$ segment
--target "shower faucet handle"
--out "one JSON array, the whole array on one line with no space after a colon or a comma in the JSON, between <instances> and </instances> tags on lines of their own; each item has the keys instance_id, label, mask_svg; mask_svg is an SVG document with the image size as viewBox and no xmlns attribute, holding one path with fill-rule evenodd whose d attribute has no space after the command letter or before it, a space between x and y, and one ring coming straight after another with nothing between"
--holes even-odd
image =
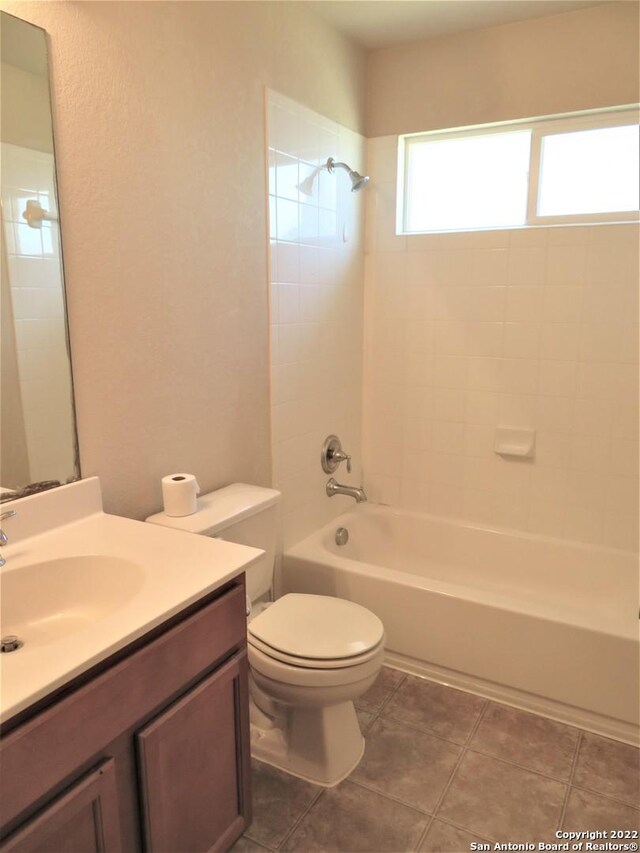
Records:
<instances>
[{"instance_id":1,"label":"shower faucet handle","mask_svg":"<svg viewBox=\"0 0 640 853\"><path fill-rule=\"evenodd\" d=\"M351 456L342 451L335 451L334 458L338 460L338 462L346 461L347 472L351 474L352 468L352 463Z\"/></svg>"},{"instance_id":2,"label":"shower faucet handle","mask_svg":"<svg viewBox=\"0 0 640 853\"><path fill-rule=\"evenodd\" d=\"M345 461L348 473L351 473L352 467L351 456L343 451L340 440L336 435L329 435L324 442L321 453L321 463L323 471L330 474L335 472L341 462Z\"/></svg>"}]
</instances>

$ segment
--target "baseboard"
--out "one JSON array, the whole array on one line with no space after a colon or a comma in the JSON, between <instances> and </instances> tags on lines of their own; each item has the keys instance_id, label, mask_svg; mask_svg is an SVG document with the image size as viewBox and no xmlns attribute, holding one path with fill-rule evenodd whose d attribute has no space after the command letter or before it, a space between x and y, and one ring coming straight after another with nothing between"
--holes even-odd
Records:
<instances>
[{"instance_id":1,"label":"baseboard","mask_svg":"<svg viewBox=\"0 0 640 853\"><path fill-rule=\"evenodd\" d=\"M524 710L607 737L636 746L640 746L640 727L624 721L591 712L569 705L439 666L392 652L385 652L385 665L413 675L419 676L438 683L458 688L482 697Z\"/></svg>"}]
</instances>

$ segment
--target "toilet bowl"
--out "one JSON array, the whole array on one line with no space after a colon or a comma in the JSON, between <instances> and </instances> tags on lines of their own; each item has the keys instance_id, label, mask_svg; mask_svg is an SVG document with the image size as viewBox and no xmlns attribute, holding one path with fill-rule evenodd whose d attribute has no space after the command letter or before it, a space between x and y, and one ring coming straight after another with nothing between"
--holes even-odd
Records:
<instances>
[{"instance_id":1,"label":"toilet bowl","mask_svg":"<svg viewBox=\"0 0 640 853\"><path fill-rule=\"evenodd\" d=\"M275 512L280 492L238 483L199 498L197 512L187 517L170 517L158 512L147 521L264 549L266 556L246 569L247 594L253 609L248 618L247 641L250 678L251 751L254 757L318 784L331 787L343 779L358 765L365 748L353 702L373 684L382 666L385 640L383 623L371 611L352 602L334 597L290 593L271 603L275 542Z\"/></svg>"},{"instance_id":2,"label":"toilet bowl","mask_svg":"<svg viewBox=\"0 0 640 853\"><path fill-rule=\"evenodd\" d=\"M373 684L381 668L384 652L384 629L379 619L368 610L351 602L326 596L289 594L279 599L248 624L248 653L255 706L261 713L252 715L252 751L254 756L304 778L326 786L336 785L353 770L363 756L364 744L353 702Z\"/></svg>"}]
</instances>

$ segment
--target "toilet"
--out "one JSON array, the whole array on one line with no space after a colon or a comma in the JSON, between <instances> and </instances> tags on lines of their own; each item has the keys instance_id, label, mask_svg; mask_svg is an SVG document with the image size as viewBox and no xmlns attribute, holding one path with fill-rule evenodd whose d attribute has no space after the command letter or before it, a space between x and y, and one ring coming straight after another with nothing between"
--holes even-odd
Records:
<instances>
[{"instance_id":1,"label":"toilet","mask_svg":"<svg viewBox=\"0 0 640 853\"><path fill-rule=\"evenodd\" d=\"M328 596L288 593L274 602L272 596L276 542L276 516L280 493L276 490L236 483L198 498L198 511L190 516L171 517L162 512L147 518L149 522L263 549L266 555L246 569L248 623L247 630L251 710L251 749L256 758L327 788L340 782L357 766L365 749L353 702L373 684L383 663L385 633L381 620L366 608L346 600Z\"/></svg>"}]
</instances>

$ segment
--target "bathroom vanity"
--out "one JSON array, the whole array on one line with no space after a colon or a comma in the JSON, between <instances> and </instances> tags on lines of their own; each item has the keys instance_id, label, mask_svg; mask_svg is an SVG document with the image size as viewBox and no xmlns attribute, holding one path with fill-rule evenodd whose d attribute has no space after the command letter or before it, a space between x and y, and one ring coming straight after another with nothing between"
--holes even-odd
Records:
<instances>
[{"instance_id":1,"label":"bathroom vanity","mask_svg":"<svg viewBox=\"0 0 640 853\"><path fill-rule=\"evenodd\" d=\"M99 615L85 603L77 606L74 628L59 636L38 634L36 622L43 626L45 619L10 624L18 610L3 606L3 635L11 628L24 642L22 649L2 655L3 719L0 751L0 851L31 851L199 851L228 849L250 821L250 755L248 709L244 567L263 554L258 550L161 529L85 509L100 494L98 481L85 481L59 489L58 520L84 505L82 518L3 550L7 561L0 580L29 575L39 563L22 565L32 550L48 546L49 557L63 548L82 553L79 542L91 542L92 559L108 548L115 562L125 551L142 572L141 582L129 601ZM34 500L51 504L57 496L50 494L15 502L19 517L28 515ZM94 620L84 627L78 620L84 609ZM110 535L126 530L128 541ZM68 596L79 595L69 583ZM58 608L59 622L67 615ZM141 555L146 552L149 573Z\"/></svg>"},{"instance_id":2,"label":"bathroom vanity","mask_svg":"<svg viewBox=\"0 0 640 853\"><path fill-rule=\"evenodd\" d=\"M0 750L0 796L4 839L1 851L64 850L98 851L139 850L141 837L147 850L192 851L227 848L242 832L250 818L248 711L245 638L244 581L236 580L98 667L93 673L17 725L3 738Z\"/></svg>"}]
</instances>

